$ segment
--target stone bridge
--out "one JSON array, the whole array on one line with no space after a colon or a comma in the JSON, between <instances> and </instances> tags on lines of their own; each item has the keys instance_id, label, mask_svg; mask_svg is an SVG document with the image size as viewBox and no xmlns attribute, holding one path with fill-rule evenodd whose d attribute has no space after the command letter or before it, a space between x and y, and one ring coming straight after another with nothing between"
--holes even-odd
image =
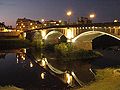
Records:
<instances>
[{"instance_id":1,"label":"stone bridge","mask_svg":"<svg viewBox=\"0 0 120 90\"><path fill-rule=\"evenodd\" d=\"M45 40L46 43L50 44L59 43L59 41L64 42L66 41L72 43L76 48L80 48L89 49L96 48L97 46L102 47L106 47L114 45L120 45L120 23L106 23L108 24L104 23L99 23L95 24L90 24L80 25L58 26L46 27L33 30L29 30L25 31L26 38L28 38L30 40L37 39L40 35L41 37L41 38ZM99 44L104 44L100 46L101 45L95 45L98 44L98 40L99 38ZM103 37L105 38L100 38ZM96 42L97 42L97 43L93 43ZM103 43L100 43L101 42ZM108 44L105 44L106 43Z\"/></svg>"}]
</instances>

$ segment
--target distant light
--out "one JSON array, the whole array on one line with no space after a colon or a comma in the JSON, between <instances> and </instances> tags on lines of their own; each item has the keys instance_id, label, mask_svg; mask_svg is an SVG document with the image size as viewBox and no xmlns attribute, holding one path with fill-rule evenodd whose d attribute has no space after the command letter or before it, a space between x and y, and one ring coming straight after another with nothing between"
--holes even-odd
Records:
<instances>
[{"instance_id":1,"label":"distant light","mask_svg":"<svg viewBox=\"0 0 120 90\"><path fill-rule=\"evenodd\" d=\"M59 26L59 24L56 24L56 26Z\"/></svg>"},{"instance_id":2,"label":"distant light","mask_svg":"<svg viewBox=\"0 0 120 90\"><path fill-rule=\"evenodd\" d=\"M71 16L72 12L70 11L68 11L67 14L67 16Z\"/></svg>"},{"instance_id":3,"label":"distant light","mask_svg":"<svg viewBox=\"0 0 120 90\"><path fill-rule=\"evenodd\" d=\"M24 60L25 60L25 56L23 55L20 57Z\"/></svg>"},{"instance_id":4,"label":"distant light","mask_svg":"<svg viewBox=\"0 0 120 90\"><path fill-rule=\"evenodd\" d=\"M34 26L37 28L39 26Z\"/></svg>"},{"instance_id":5,"label":"distant light","mask_svg":"<svg viewBox=\"0 0 120 90\"><path fill-rule=\"evenodd\" d=\"M47 26L47 24L44 24L44 26Z\"/></svg>"},{"instance_id":6,"label":"distant light","mask_svg":"<svg viewBox=\"0 0 120 90\"><path fill-rule=\"evenodd\" d=\"M60 23L63 21L59 20L59 24Z\"/></svg>"},{"instance_id":7,"label":"distant light","mask_svg":"<svg viewBox=\"0 0 120 90\"><path fill-rule=\"evenodd\" d=\"M32 29L35 29L35 27L32 27Z\"/></svg>"},{"instance_id":8,"label":"distant light","mask_svg":"<svg viewBox=\"0 0 120 90\"><path fill-rule=\"evenodd\" d=\"M118 22L117 18L115 21L114 19L114 22Z\"/></svg>"},{"instance_id":9,"label":"distant light","mask_svg":"<svg viewBox=\"0 0 120 90\"><path fill-rule=\"evenodd\" d=\"M30 25L33 25L31 22Z\"/></svg>"},{"instance_id":10,"label":"distant light","mask_svg":"<svg viewBox=\"0 0 120 90\"><path fill-rule=\"evenodd\" d=\"M42 24L45 20L43 19L41 19Z\"/></svg>"}]
</instances>

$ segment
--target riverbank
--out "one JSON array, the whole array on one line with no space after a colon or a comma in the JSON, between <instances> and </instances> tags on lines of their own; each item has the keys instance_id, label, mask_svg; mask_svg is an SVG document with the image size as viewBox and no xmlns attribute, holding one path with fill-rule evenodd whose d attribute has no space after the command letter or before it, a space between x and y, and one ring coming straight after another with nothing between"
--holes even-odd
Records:
<instances>
[{"instance_id":1,"label":"riverbank","mask_svg":"<svg viewBox=\"0 0 120 90\"><path fill-rule=\"evenodd\" d=\"M1 87L0 85L0 90L23 90L23 89L15 87L16 86L9 86Z\"/></svg>"},{"instance_id":2,"label":"riverbank","mask_svg":"<svg viewBox=\"0 0 120 90\"><path fill-rule=\"evenodd\" d=\"M76 89L77 90L120 90L120 70L119 72L120 69L110 68L106 68L108 69L97 69L96 81L91 83L91 84L82 88Z\"/></svg>"}]
</instances>

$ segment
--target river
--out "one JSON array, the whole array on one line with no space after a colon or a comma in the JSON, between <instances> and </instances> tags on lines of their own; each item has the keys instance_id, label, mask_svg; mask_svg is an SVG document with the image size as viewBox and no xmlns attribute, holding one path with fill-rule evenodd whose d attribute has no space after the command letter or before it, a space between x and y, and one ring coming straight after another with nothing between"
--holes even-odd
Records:
<instances>
[{"instance_id":1,"label":"river","mask_svg":"<svg viewBox=\"0 0 120 90\"><path fill-rule=\"evenodd\" d=\"M70 88L71 87L82 86L86 84L87 84L95 79L94 76L93 72L91 70L91 63L89 62L79 61L65 62L61 60L57 60L53 57L47 56L49 57L44 57L44 54L37 50L33 48L29 49L31 48L24 49L26 48L19 48L21 49L4 50L0 50L0 86L15 86L21 88L22 88L25 90L34 90L32 89L39 90L43 89L41 90L47 89L51 90L55 89L58 90L60 89L65 90ZM45 60L46 62L42 61ZM67 74L67 78L66 76Z\"/></svg>"},{"instance_id":2,"label":"river","mask_svg":"<svg viewBox=\"0 0 120 90\"><path fill-rule=\"evenodd\" d=\"M69 87L83 86L89 84L90 82L95 80L95 73L94 69L98 68L119 67L120 63L120 48L112 47L113 48L109 48L102 50L96 50L103 54L103 58L99 58L91 62L78 60L74 61L68 61L58 60L55 58L53 53L49 53L45 55L38 50L34 48L24 48L8 50L0 50L0 86L15 86L21 88L22 88L25 90L41 90L47 89L51 90L55 89L58 90L60 89L65 90L71 88Z\"/></svg>"}]
</instances>

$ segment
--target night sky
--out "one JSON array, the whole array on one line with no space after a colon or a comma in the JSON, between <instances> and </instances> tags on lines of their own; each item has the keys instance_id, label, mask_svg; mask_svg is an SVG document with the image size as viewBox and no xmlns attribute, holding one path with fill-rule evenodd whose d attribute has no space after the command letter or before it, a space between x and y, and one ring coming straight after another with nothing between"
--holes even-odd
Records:
<instances>
[{"instance_id":1,"label":"night sky","mask_svg":"<svg viewBox=\"0 0 120 90\"><path fill-rule=\"evenodd\" d=\"M94 22L106 22L113 21L115 19L120 19L120 0L0 0L0 20L1 22L5 22L5 24L10 25L16 26L15 25L15 21L16 23L17 18L23 18L25 17L30 19L41 20L41 18L44 18L45 20L49 20L53 19L58 20L67 20L66 13L68 10L72 10L73 11L73 15L71 16L71 20L74 21L75 21L77 17L85 16L88 17L91 12L96 13L96 18L94 18Z\"/></svg>"}]
</instances>

